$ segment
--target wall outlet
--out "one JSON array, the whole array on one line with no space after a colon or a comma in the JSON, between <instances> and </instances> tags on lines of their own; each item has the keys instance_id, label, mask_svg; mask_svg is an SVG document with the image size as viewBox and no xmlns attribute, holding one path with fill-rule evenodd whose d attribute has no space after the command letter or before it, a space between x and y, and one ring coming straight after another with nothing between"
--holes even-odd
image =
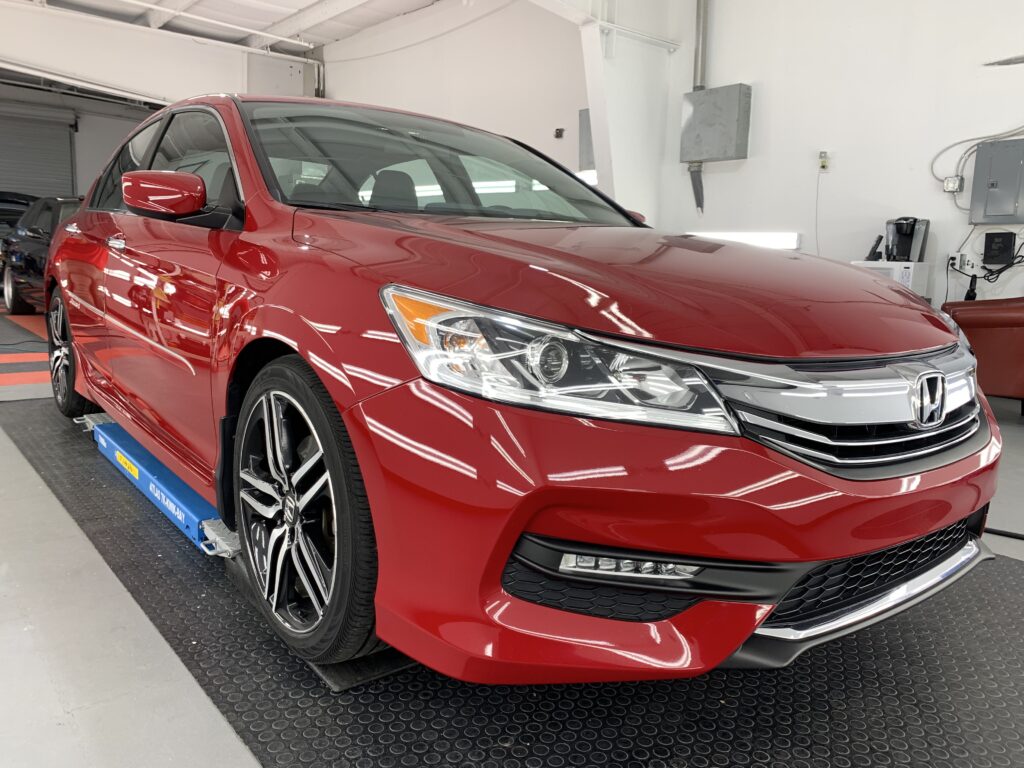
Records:
<instances>
[{"instance_id":1,"label":"wall outlet","mask_svg":"<svg viewBox=\"0 0 1024 768\"><path fill-rule=\"evenodd\" d=\"M820 150L818 154L818 166L819 172L826 172L830 169L831 163L831 155L829 151L825 150Z\"/></svg>"},{"instance_id":2,"label":"wall outlet","mask_svg":"<svg viewBox=\"0 0 1024 768\"><path fill-rule=\"evenodd\" d=\"M958 261L957 268L963 271L969 271L977 269L979 265L974 254L968 253L960 253L958 256Z\"/></svg>"},{"instance_id":3,"label":"wall outlet","mask_svg":"<svg viewBox=\"0 0 1024 768\"><path fill-rule=\"evenodd\" d=\"M964 177L961 175L955 175L953 176L945 177L943 183L944 191L948 193L959 193L964 191Z\"/></svg>"}]
</instances>

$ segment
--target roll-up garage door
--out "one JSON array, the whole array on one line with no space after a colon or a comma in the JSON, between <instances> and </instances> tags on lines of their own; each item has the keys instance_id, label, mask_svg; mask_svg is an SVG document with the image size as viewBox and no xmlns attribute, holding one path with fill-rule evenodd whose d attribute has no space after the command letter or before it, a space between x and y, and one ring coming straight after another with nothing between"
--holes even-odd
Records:
<instances>
[{"instance_id":1,"label":"roll-up garage door","mask_svg":"<svg viewBox=\"0 0 1024 768\"><path fill-rule=\"evenodd\" d=\"M71 196L74 192L74 177L73 136L71 126L65 122L0 114L0 190L30 194L38 196Z\"/></svg>"}]
</instances>

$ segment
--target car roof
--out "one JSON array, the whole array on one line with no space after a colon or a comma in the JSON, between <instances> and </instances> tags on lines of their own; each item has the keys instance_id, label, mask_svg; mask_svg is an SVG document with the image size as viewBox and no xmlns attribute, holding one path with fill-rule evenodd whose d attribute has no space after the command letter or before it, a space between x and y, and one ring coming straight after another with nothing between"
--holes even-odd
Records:
<instances>
[{"instance_id":1,"label":"car roof","mask_svg":"<svg viewBox=\"0 0 1024 768\"><path fill-rule=\"evenodd\" d=\"M0 203L4 203L11 204L29 206L37 200L37 196L15 192L5 191L0 191Z\"/></svg>"},{"instance_id":2,"label":"car roof","mask_svg":"<svg viewBox=\"0 0 1024 768\"><path fill-rule=\"evenodd\" d=\"M170 104L158 114L186 106L198 104L209 105L227 105L238 102L255 103L277 103L303 105L336 106L360 110L387 112L426 119L458 126L483 133L492 133L480 128L437 116L384 106L312 97L229 93L220 93L195 96Z\"/></svg>"}]
</instances>

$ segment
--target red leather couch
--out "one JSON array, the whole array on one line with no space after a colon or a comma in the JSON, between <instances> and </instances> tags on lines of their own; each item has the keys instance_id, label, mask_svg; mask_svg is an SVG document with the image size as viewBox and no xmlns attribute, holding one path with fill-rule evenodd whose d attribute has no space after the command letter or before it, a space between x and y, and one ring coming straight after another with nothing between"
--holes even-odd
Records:
<instances>
[{"instance_id":1,"label":"red leather couch","mask_svg":"<svg viewBox=\"0 0 1024 768\"><path fill-rule=\"evenodd\" d=\"M1018 298L990 300L949 302L943 305L943 309L960 325L974 349L978 361L978 375L979 385L986 395L1020 399L1024 410L1024 297Z\"/></svg>"}]
</instances>

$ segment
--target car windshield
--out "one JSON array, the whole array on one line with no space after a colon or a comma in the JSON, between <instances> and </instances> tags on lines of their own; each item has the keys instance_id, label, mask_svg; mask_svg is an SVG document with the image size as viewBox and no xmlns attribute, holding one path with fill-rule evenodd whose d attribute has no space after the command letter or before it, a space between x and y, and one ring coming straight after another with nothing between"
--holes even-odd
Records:
<instances>
[{"instance_id":1,"label":"car windshield","mask_svg":"<svg viewBox=\"0 0 1024 768\"><path fill-rule=\"evenodd\" d=\"M375 109L331 105L264 102L243 102L242 106L252 126L254 137L270 163L268 185L279 190L282 201L296 206L462 216L562 221L630 227L633 223L580 180L509 139L442 121Z\"/></svg>"}]
</instances>

